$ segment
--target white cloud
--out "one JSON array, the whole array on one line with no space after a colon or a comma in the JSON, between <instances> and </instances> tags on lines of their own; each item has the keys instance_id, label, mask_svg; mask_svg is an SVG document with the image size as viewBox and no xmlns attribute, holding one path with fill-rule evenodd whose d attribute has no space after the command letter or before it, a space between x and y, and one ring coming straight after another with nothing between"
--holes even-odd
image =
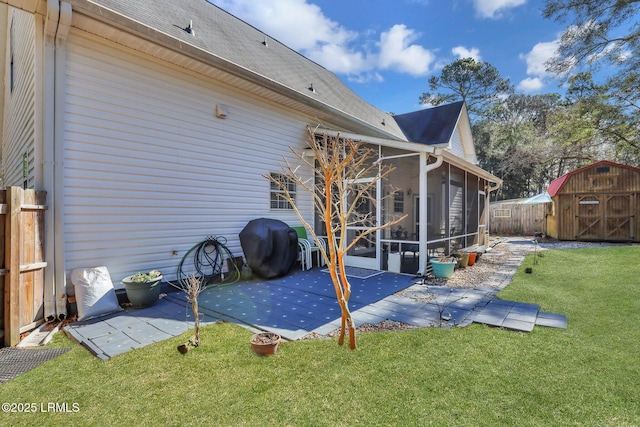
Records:
<instances>
[{"instance_id":1,"label":"white cloud","mask_svg":"<svg viewBox=\"0 0 640 427\"><path fill-rule=\"evenodd\" d=\"M476 61L480 62L481 58L480 53L478 48L473 48L469 49L463 46L457 46L452 49L453 54L458 56L459 59L470 58L474 59Z\"/></svg>"},{"instance_id":2,"label":"white cloud","mask_svg":"<svg viewBox=\"0 0 640 427\"><path fill-rule=\"evenodd\" d=\"M520 54L520 59L526 62L526 72L528 76L518 84L518 88L526 93L540 91L548 80L557 77L552 73L547 71L546 67L546 63L555 56L559 45L559 39L549 42L538 42L527 54Z\"/></svg>"},{"instance_id":3,"label":"white cloud","mask_svg":"<svg viewBox=\"0 0 640 427\"><path fill-rule=\"evenodd\" d=\"M499 18L502 16L502 12L525 4L527 0L473 0L474 6L478 15L483 18Z\"/></svg>"},{"instance_id":4,"label":"white cloud","mask_svg":"<svg viewBox=\"0 0 640 427\"><path fill-rule=\"evenodd\" d=\"M348 29L324 15L319 7L304 0L209 0L209 1L254 26L272 37L336 73L346 74L351 81L383 81L382 77L377 70L389 70L419 76L427 74L435 57L431 51L415 43L419 34L403 25L395 25L381 34L373 49L369 48L373 33L359 34ZM360 45L356 44L359 38L367 38Z\"/></svg>"},{"instance_id":5,"label":"white cloud","mask_svg":"<svg viewBox=\"0 0 640 427\"><path fill-rule=\"evenodd\" d=\"M390 69L418 76L423 75L428 73L430 65L435 59L435 55L430 51L421 46L411 43L416 40L418 36L415 31L408 28L405 25L399 24L393 26L389 31L381 34L380 41L380 51L378 65L384 69Z\"/></svg>"},{"instance_id":6,"label":"white cloud","mask_svg":"<svg viewBox=\"0 0 640 427\"><path fill-rule=\"evenodd\" d=\"M371 68L370 64L371 60L365 57L365 55L361 52L352 51L348 50L346 46L334 44L324 44L306 52L308 57L314 61L320 64L336 73L348 74L359 73L367 70Z\"/></svg>"},{"instance_id":7,"label":"white cloud","mask_svg":"<svg viewBox=\"0 0 640 427\"><path fill-rule=\"evenodd\" d=\"M541 77L549 76L551 74L547 72L545 63L555 55L557 51L559 40L555 40L550 42L541 42L536 44L529 53L520 55L521 59L525 60L527 67L527 74L529 75Z\"/></svg>"},{"instance_id":8,"label":"white cloud","mask_svg":"<svg viewBox=\"0 0 640 427\"><path fill-rule=\"evenodd\" d=\"M348 80L355 83L359 83L378 82L380 83L384 81L383 76L376 72L369 72L367 73L362 73L355 75L351 75L347 77Z\"/></svg>"},{"instance_id":9,"label":"white cloud","mask_svg":"<svg viewBox=\"0 0 640 427\"><path fill-rule=\"evenodd\" d=\"M307 3L306 0L209 0L213 3L232 14L240 18L295 50L314 49L325 43L341 45L356 37L356 34L348 30L325 16L317 5Z\"/></svg>"},{"instance_id":10,"label":"white cloud","mask_svg":"<svg viewBox=\"0 0 640 427\"><path fill-rule=\"evenodd\" d=\"M517 86L517 89L521 91L526 93L537 92L541 90L544 86L544 83L541 78L537 77L527 77L520 82Z\"/></svg>"}]
</instances>

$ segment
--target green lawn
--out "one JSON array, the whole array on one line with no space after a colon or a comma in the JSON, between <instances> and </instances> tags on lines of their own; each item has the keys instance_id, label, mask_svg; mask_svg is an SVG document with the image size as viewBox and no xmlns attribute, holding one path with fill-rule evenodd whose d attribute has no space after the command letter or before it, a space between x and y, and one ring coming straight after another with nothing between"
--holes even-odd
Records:
<instances>
[{"instance_id":1,"label":"green lawn","mask_svg":"<svg viewBox=\"0 0 640 427\"><path fill-rule=\"evenodd\" d=\"M534 261L529 256L509 287L500 294L501 298L539 304L544 311L563 313L568 317L568 330L537 327L530 333L519 333L477 325L446 330L429 328L397 332L359 334L359 350L338 347L335 339L284 343L274 357L258 358L249 348L250 332L232 324L217 324L204 329L202 346L183 356L175 349L188 335L133 351L104 362L58 333L52 345L74 348L66 354L1 386L0 401L28 403L68 402L78 404L78 413L0 414L1 425L182 425L290 425L294 426L385 425L555 426L559 425L626 426L640 425L640 247L547 251L529 275L523 269Z\"/></svg>"}]
</instances>

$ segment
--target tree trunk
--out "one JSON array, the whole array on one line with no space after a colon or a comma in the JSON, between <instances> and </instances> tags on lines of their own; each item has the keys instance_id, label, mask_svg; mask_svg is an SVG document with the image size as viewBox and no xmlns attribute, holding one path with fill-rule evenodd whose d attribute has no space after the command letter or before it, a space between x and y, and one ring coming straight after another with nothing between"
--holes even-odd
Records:
<instances>
[{"instance_id":1,"label":"tree trunk","mask_svg":"<svg viewBox=\"0 0 640 427\"><path fill-rule=\"evenodd\" d=\"M194 343L193 343L196 347L200 345L200 320L198 310L198 306L197 295L196 297L192 299L192 310L194 314L195 335L194 339Z\"/></svg>"}]
</instances>

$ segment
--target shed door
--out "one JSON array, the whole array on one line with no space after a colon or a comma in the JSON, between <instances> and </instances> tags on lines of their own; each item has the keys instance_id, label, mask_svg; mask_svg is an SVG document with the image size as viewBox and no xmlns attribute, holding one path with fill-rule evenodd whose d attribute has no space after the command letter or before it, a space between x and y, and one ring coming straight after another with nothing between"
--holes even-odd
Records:
<instances>
[{"instance_id":1,"label":"shed door","mask_svg":"<svg viewBox=\"0 0 640 427\"><path fill-rule=\"evenodd\" d=\"M596 195L575 195L576 208L575 235L576 240L585 240L624 241L635 240L633 235L635 228L634 205L635 199L633 194L600 194Z\"/></svg>"},{"instance_id":2,"label":"shed door","mask_svg":"<svg viewBox=\"0 0 640 427\"><path fill-rule=\"evenodd\" d=\"M576 211L576 216L574 224L575 230L575 236L576 240L603 240L603 213L602 204L599 197L595 195L575 195Z\"/></svg>"},{"instance_id":3,"label":"shed door","mask_svg":"<svg viewBox=\"0 0 640 427\"><path fill-rule=\"evenodd\" d=\"M634 239L633 233L635 229L634 216L635 209L633 205L635 201L634 195L630 194L620 194L616 195L607 195L603 196L605 205L604 220L604 224L605 240L620 240L625 241Z\"/></svg>"}]
</instances>

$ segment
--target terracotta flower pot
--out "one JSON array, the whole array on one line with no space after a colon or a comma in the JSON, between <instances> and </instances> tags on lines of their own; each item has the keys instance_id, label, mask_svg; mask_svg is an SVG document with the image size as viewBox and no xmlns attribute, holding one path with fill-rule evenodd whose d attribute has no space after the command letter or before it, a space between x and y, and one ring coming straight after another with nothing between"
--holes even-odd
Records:
<instances>
[{"instance_id":1,"label":"terracotta flower pot","mask_svg":"<svg viewBox=\"0 0 640 427\"><path fill-rule=\"evenodd\" d=\"M266 356L274 354L276 352L281 338L280 335L273 333L255 333L250 341L252 349L256 355L262 356Z\"/></svg>"},{"instance_id":2,"label":"terracotta flower pot","mask_svg":"<svg viewBox=\"0 0 640 427\"><path fill-rule=\"evenodd\" d=\"M473 253L469 253L468 266L470 266L474 265L476 260L476 255L477 255L474 251Z\"/></svg>"}]
</instances>

